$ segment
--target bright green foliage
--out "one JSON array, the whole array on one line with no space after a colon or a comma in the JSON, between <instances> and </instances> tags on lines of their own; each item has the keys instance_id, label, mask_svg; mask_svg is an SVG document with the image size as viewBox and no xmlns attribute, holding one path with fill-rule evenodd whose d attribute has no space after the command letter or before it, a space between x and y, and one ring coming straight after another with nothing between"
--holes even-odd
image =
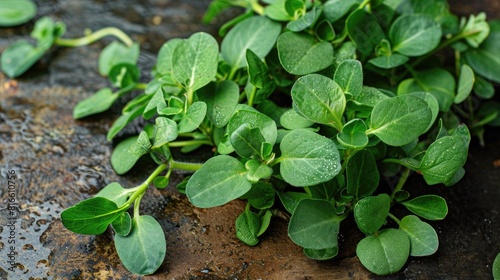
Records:
<instances>
[{"instance_id":1,"label":"bright green foliage","mask_svg":"<svg viewBox=\"0 0 500 280\"><path fill-rule=\"evenodd\" d=\"M76 47L90 44L109 34L118 38L103 49L99 57L99 73L108 78L110 85L78 103L73 112L74 118L83 118L118 106L116 100L129 100L107 133L107 139L120 138L111 155L111 165L118 175L126 173L143 157L159 165L142 184L129 189L112 182L93 197L65 210L61 215L64 227L81 234L101 234L111 225L118 255L127 269L136 274L151 274L161 265L166 254L165 235L154 217L140 215L140 203L148 187L167 188L176 169L193 173L176 187L197 207L218 207L236 199L247 200L246 208L236 221L236 235L244 244L255 245L269 227L273 216L284 217L283 208L291 215L287 234L311 259L324 260L335 257L341 247L337 238L342 221L352 217L365 237L359 241L356 252L362 264L375 274L390 274L401 270L409 256L426 256L437 252L439 242L435 230L420 218L436 221L444 219L448 212L445 199L429 193L414 198L404 184L410 176L421 176L430 185L453 185L464 176L471 133L483 141L485 126L500 126L500 105L492 99L495 90L493 83L500 81L500 21L487 22L484 13L461 19L451 13L446 0L404 0L382 1L340 0L311 1L293 0L214 0L203 20L210 21L226 9L237 5L246 11L223 25L219 32L223 39L199 31L186 39L172 38L162 46L153 69L144 76L138 64L140 46L116 28L105 28L75 39L62 38L66 27L45 17L37 21L31 36L37 42L17 41L5 49L1 58L2 71L11 78L21 75L52 47ZM214 154L204 153L199 163L181 163L176 158L206 146ZM455 54L455 62L441 66L437 52L443 50ZM390 212L396 203L412 214L400 219ZM393 182L399 180L392 188L379 188L379 181ZM475 112L473 99L482 102ZM139 128L136 136L127 135ZM120 98L134 92L132 98Z\"/></svg>"},{"instance_id":2,"label":"bright green foliage","mask_svg":"<svg viewBox=\"0 0 500 280\"><path fill-rule=\"evenodd\" d=\"M500 279L500 254L498 254L495 259L493 263L492 270L493 276L495 280Z\"/></svg>"},{"instance_id":3,"label":"bright green foliage","mask_svg":"<svg viewBox=\"0 0 500 280\"><path fill-rule=\"evenodd\" d=\"M25 23L34 17L37 11L37 7L35 3L31 0L3 0L0 9L0 26L13 26Z\"/></svg>"}]
</instances>

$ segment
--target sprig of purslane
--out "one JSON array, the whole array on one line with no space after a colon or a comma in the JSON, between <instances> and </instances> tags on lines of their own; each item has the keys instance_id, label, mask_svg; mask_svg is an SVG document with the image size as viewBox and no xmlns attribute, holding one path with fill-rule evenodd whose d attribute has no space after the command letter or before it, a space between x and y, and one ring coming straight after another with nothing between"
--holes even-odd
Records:
<instances>
[{"instance_id":1,"label":"sprig of purslane","mask_svg":"<svg viewBox=\"0 0 500 280\"><path fill-rule=\"evenodd\" d=\"M101 234L111 225L115 233L115 246L126 269L139 274L152 274L162 264L166 251L165 237L159 224L152 216L140 215L139 206L144 193L151 184L164 189L169 183L169 177L175 169L195 172L177 187L197 207L216 207L235 199L247 199L247 206L236 222L236 236L247 245L256 245L275 215L289 219L288 236L311 258L321 260L333 258L338 252L338 232L342 221L353 216L359 229L367 235L358 244L356 252L362 264L377 275L399 272L410 256L432 255L438 248L438 237L435 230L423 220L442 220L448 212L446 201L437 195L428 194L413 198L403 187L412 172L420 174L429 185L439 184L452 185L462 179L471 133L481 137L486 125L500 126L499 103L487 102L477 111L472 109L473 100L489 100L494 94L492 82L500 82L500 45L500 22L487 22L484 13L460 20L450 12L445 1L381 1L337 0L319 1L289 0L264 1L264 6L255 0L214 0L208 10L204 20L209 21L226 8L237 6L246 8L246 12L227 23L220 30L223 37L220 46L210 34L196 33L187 39L170 39L160 49L152 80L146 84L140 83L137 62L139 47L120 32L113 31L125 44L114 42L103 50L99 59L99 72L110 79L113 88L103 88L74 108L74 118L81 118L105 111L119 98L135 89L144 91L129 101L106 135L111 141L135 118L151 119L140 134L126 139L117 145L110 162L118 175L128 172L142 156L149 155L159 165L145 182L133 188L124 188L117 183L110 183L95 196L65 210L61 215L64 227L81 234ZM173 159L171 149L192 152L205 145L214 147L215 154L203 164L183 163ZM81 40L60 39L62 27L48 28L51 40L40 40L39 45L76 45L90 43L101 37L98 31ZM447 50L454 55L455 63L450 69L437 62L437 53ZM389 190L379 186L380 176L393 177L399 181ZM394 204L402 205L413 214L399 218L390 211ZM19 49L6 56L14 65L23 52ZM287 99L283 108L270 100ZM279 200L290 216L284 214L275 202ZM133 217L127 212L133 205Z\"/></svg>"}]
</instances>

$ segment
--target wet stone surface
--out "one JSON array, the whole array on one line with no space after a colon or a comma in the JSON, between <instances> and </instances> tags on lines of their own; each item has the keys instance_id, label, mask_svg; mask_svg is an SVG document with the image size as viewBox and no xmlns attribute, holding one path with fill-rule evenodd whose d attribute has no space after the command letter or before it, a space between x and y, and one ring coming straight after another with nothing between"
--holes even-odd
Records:
<instances>
[{"instance_id":1,"label":"wet stone surface","mask_svg":"<svg viewBox=\"0 0 500 280\"><path fill-rule=\"evenodd\" d=\"M21 78L11 81L0 73L0 279L138 279L142 277L129 273L120 262L113 245L112 233L108 231L98 236L83 236L67 231L58 217L63 209L92 196L107 184L116 181L128 188L143 182L154 166L148 161L141 161L139 169L118 177L110 167L109 158L115 142L107 143L105 135L120 109L117 105L108 113L78 121L72 119L72 109L77 102L108 83L97 72L97 55L109 39L88 46L71 49L59 48L52 51ZM238 200L214 209L195 209L174 187L183 177L179 173L165 190L149 189L143 201L141 212L155 216L164 229L167 239L167 257L157 273L144 279L371 279L376 277L361 266L355 254L355 244L363 236L351 222L342 226L340 238L340 254L333 260L320 262L307 259L299 248L287 238L287 223L276 218L257 246L249 247L238 241L235 235L234 221L245 205ZM480 148L476 141L471 146L466 176L460 183L450 188L439 186L426 187L417 174L411 177L408 190L422 194L429 190L444 197L448 201L449 215L444 221L432 222L440 237L440 248L434 256L411 259L400 273L379 279L491 279L491 263L500 249L500 166L493 164L500 159L500 130L488 131L486 148ZM155 61L154 54L166 40L176 37L187 37L198 30L216 34L216 25L203 25L199 23L209 0L173 1L148 0L104 1L39 0L39 17L49 15L66 22L68 29L65 37L79 37L85 28L97 29L107 26L116 26L141 42L140 65L145 75ZM460 15L486 10L491 17L500 17L500 7L496 1L476 1L474 5L464 0L452 8ZM31 23L16 28L0 29L0 52L12 41L27 35L32 27ZM10 249L9 238L15 239L16 267L14 272L7 271ZM19 211L11 212L6 206L11 194L14 189ZM139 129L137 123L126 130L128 134L136 133Z\"/></svg>"}]
</instances>

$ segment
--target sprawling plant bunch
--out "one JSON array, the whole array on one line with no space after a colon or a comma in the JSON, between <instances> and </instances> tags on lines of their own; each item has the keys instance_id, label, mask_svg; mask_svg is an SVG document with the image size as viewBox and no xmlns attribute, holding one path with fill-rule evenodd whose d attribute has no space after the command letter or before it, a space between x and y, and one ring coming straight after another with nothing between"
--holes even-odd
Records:
<instances>
[{"instance_id":1,"label":"sprawling plant bunch","mask_svg":"<svg viewBox=\"0 0 500 280\"><path fill-rule=\"evenodd\" d=\"M421 1L297 0L267 0L262 4L255 0L217 0L212 3L205 18L209 21L227 7L242 6L248 10L221 28L222 45L207 33L196 33L187 39L172 39L165 43L159 52L152 80L146 84L139 83L139 72L136 65L139 50L137 45L128 46L115 42L104 49L99 61L101 74L108 76L115 90L107 87L79 103L74 110L74 118L81 118L107 110L120 96L138 89L144 91L131 99L106 135L110 141L137 117L150 121L139 134L117 144L111 158L112 166L119 175L128 172L142 156L148 155L159 165L144 183L132 188L124 188L115 182L103 188L95 197L83 201L61 213L64 227L79 234L101 234L111 225L115 233L115 247L125 267L134 273L151 274L160 266L167 251L163 230L153 217L140 214L139 206L146 189L152 184L159 188L165 188L174 169L193 171L178 187L196 207L216 207L237 199L247 200L247 206L236 221L236 236L245 243L254 246L270 224L271 219L282 211L289 211L288 235L310 258L323 260L335 257L338 252L338 235L341 222L352 216L366 237L359 241L356 252L362 264L377 275L399 272L410 256L431 256L438 248L438 235L425 220L442 220L448 212L444 198L430 194L413 198L403 187L412 170L430 184L452 185L462 178L470 140L469 128L480 137L485 124L499 125L499 105L487 102L476 115L471 113L472 100L490 99L494 92L491 81L500 82L500 22L487 23L484 13L460 20L450 12L444 0ZM171 151L192 152L205 145L213 147L214 155L202 164L184 163L173 158ZM390 209L398 203L409 209L409 215L397 218ZM394 186L378 186L382 176L400 179ZM452 62L443 64L443 59L450 57ZM133 217L128 211L133 206Z\"/></svg>"}]
</instances>

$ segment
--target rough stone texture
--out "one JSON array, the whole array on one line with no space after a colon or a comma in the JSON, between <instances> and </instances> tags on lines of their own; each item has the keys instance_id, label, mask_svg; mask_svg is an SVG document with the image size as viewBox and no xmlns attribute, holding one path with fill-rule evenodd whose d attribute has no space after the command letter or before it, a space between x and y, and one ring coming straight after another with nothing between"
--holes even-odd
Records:
<instances>
[{"instance_id":1,"label":"rough stone texture","mask_svg":"<svg viewBox=\"0 0 500 280\"><path fill-rule=\"evenodd\" d=\"M72 120L72 109L77 102L108 83L97 74L97 54L105 44L101 42L87 47L73 49L57 48L19 79L11 80L0 74L0 198L2 202L0 209L0 279L140 279L128 272L119 261L110 232L97 236L81 236L68 231L61 224L59 216L63 209L95 194L108 183L116 181L130 188L142 182L154 166L149 161L141 161L140 169L124 176L116 176L108 162L114 144L106 141L105 135L120 109L117 105L108 113L78 121ZM274 218L271 227L256 247L249 247L238 241L235 235L234 221L245 205L238 200L214 209L196 209L172 187L182 178L177 175L166 190L150 188L143 202L142 212L155 216L166 232L168 251L165 261L156 274L142 278L149 279L366 279L378 278L362 267L355 254L355 244L363 236L351 221L342 226L340 238L340 253L334 260L322 262L307 259L299 248L287 238L287 222ZM475 141L471 147L466 176L459 184L450 188L439 186L427 187L416 174L410 178L410 190L424 193L429 189L447 199L450 213L444 221L432 222L440 237L440 248L434 256L411 259L400 273L378 279L491 279L491 263L500 249L500 208L499 167L493 163L500 161L500 131L491 129L487 136L487 146L481 149ZM216 34L215 25L205 26L198 24L209 1L161 1L157 0L91 1L52 0L38 2L41 11L38 16L49 15L67 22L67 37L81 36L83 28L97 29L104 26L115 26L124 30L142 43L143 51L140 58L140 66L149 70L155 59L153 54L168 38L185 37L202 30ZM16 225L17 272L7 274L8 239L10 232L6 225L10 214L5 206L9 195L7 173L13 170L16 174L15 183L20 210ZM463 15L485 9L491 18L500 16L498 1L461 2L452 6L455 12ZM0 52L13 41L29 33L31 24L16 28L0 29ZM152 19L156 15L162 19L158 26ZM126 133L137 132L138 127L132 126Z\"/></svg>"}]
</instances>

